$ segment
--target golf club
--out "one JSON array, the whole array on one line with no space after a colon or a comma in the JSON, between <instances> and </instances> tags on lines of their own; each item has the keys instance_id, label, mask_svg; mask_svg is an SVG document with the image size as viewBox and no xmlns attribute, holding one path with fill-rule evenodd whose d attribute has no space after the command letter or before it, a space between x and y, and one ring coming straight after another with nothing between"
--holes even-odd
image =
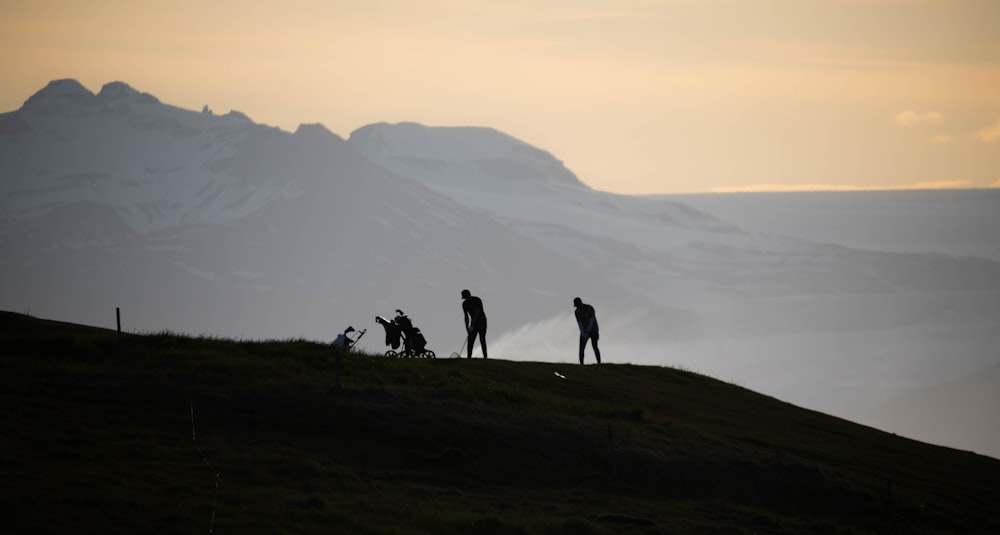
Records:
<instances>
[{"instance_id":1,"label":"golf club","mask_svg":"<svg viewBox=\"0 0 1000 535\"><path fill-rule=\"evenodd\" d=\"M359 335L352 342L350 347L355 347L356 345L361 339L364 335L366 333L367 329L362 329L359 333Z\"/></svg>"},{"instance_id":2,"label":"golf club","mask_svg":"<svg viewBox=\"0 0 1000 535\"><path fill-rule=\"evenodd\" d=\"M466 344L468 340L467 336L463 341L462 347L460 348L459 352L453 352L450 356L450 358L461 358L461 352L464 351Z\"/></svg>"}]
</instances>

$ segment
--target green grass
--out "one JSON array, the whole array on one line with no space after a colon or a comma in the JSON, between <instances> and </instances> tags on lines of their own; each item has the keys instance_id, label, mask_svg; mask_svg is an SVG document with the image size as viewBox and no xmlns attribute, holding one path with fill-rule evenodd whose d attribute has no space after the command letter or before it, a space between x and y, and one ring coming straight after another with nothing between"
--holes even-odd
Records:
<instances>
[{"instance_id":1,"label":"green grass","mask_svg":"<svg viewBox=\"0 0 1000 535\"><path fill-rule=\"evenodd\" d=\"M1000 460L909 440L791 405L724 382L672 368L607 364L599 366L460 359L412 360L343 353L339 389L336 385L335 355L329 346L304 340L242 341L161 333L118 337L111 331L0 312L0 453L4 533L309 533L442 534L775 533L995 533L1000 531Z\"/></svg>"}]
</instances>

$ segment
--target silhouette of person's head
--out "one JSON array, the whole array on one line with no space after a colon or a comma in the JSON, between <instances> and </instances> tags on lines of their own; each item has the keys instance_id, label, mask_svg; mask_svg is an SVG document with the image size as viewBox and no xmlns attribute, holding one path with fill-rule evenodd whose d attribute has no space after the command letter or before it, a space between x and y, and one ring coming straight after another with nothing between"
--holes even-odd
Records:
<instances>
[{"instance_id":1,"label":"silhouette of person's head","mask_svg":"<svg viewBox=\"0 0 1000 535\"><path fill-rule=\"evenodd\" d=\"M467 289L463 289L461 293L462 298L465 299L469 298L471 295L470 291Z\"/></svg>"},{"instance_id":2,"label":"silhouette of person's head","mask_svg":"<svg viewBox=\"0 0 1000 535\"><path fill-rule=\"evenodd\" d=\"M574 307L578 307L583 304L581 298L577 297L575 297L573 301Z\"/></svg>"}]
</instances>

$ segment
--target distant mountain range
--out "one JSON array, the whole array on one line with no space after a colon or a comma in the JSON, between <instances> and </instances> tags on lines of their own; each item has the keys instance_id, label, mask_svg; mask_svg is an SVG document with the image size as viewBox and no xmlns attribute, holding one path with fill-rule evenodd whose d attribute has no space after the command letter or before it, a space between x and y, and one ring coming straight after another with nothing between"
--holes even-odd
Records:
<instances>
[{"instance_id":1,"label":"distant mountain range","mask_svg":"<svg viewBox=\"0 0 1000 535\"><path fill-rule=\"evenodd\" d=\"M796 403L864 422L871 408L911 388L938 384L994 367L1000 362L1000 263L985 256L861 249L803 237L793 217L764 232L672 198L626 196L592 190L553 155L493 129L429 127L412 123L367 125L343 139L320 125L302 125L293 133L257 124L239 111L221 115L175 108L119 82L107 83L96 95L73 80L56 80L28 99L20 109L0 115L0 276L4 282L0 308L82 323L108 326L120 306L126 330L167 330L232 337L330 339L347 325L378 330L373 316L404 309L440 356L459 349L463 338L459 291L466 287L484 299L490 323L491 356L514 359L576 361L576 344L571 302L576 295L597 306L607 361L677 365L714 375ZM384 350L380 333L372 331L361 346L373 351ZM1000 457L1000 443L977 446Z\"/></svg>"}]
</instances>

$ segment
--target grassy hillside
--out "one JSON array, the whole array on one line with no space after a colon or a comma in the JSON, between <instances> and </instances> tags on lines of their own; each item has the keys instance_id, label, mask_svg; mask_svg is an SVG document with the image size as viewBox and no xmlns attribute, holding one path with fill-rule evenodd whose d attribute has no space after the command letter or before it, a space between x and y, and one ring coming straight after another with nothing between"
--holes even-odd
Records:
<instances>
[{"instance_id":1,"label":"grassy hillside","mask_svg":"<svg viewBox=\"0 0 1000 535\"><path fill-rule=\"evenodd\" d=\"M250 342L160 334L118 336L111 331L0 312L0 471L4 512L1 531L8 533L304 533L455 534L478 533L568 534L591 533L993 533L1000 531L1000 460L912 441L811 411L693 373L667 368L607 364L599 366L457 359L408 360L344 353L337 389L334 352L326 345L307 341Z\"/></svg>"}]
</instances>

